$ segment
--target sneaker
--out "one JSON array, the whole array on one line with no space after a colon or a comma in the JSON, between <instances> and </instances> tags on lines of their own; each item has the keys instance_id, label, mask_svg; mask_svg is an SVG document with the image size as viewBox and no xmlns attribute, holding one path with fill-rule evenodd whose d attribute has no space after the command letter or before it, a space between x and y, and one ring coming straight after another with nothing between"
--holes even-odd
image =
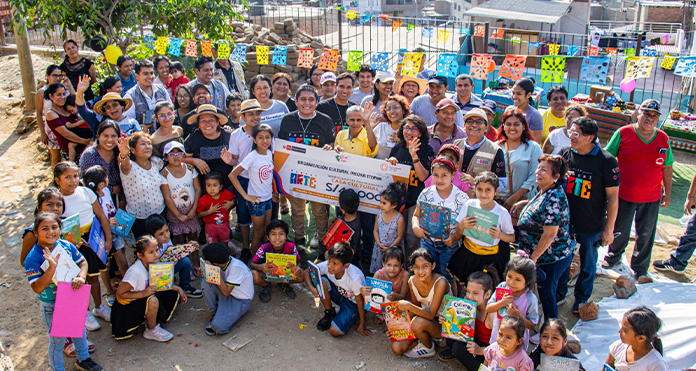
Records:
<instances>
[{"instance_id":1,"label":"sneaker","mask_svg":"<svg viewBox=\"0 0 696 371\"><path fill-rule=\"evenodd\" d=\"M291 299L295 299L296 298L296 294L294 290L291 286L290 284L279 284L280 287L286 296Z\"/></svg>"},{"instance_id":2,"label":"sneaker","mask_svg":"<svg viewBox=\"0 0 696 371\"><path fill-rule=\"evenodd\" d=\"M240 259L245 265L248 265L248 263L252 256L250 249L243 248L241 252Z\"/></svg>"},{"instance_id":3,"label":"sneaker","mask_svg":"<svg viewBox=\"0 0 696 371\"><path fill-rule=\"evenodd\" d=\"M444 338L435 339L433 338L430 340L437 346L441 348L442 348L446 347L446 343Z\"/></svg>"},{"instance_id":4,"label":"sneaker","mask_svg":"<svg viewBox=\"0 0 696 371\"><path fill-rule=\"evenodd\" d=\"M676 267L672 264L670 259L665 259L667 260L657 260L653 262L653 266L656 270L661 271L669 271L677 273L684 273L686 269L680 269Z\"/></svg>"},{"instance_id":5,"label":"sneaker","mask_svg":"<svg viewBox=\"0 0 696 371\"><path fill-rule=\"evenodd\" d=\"M77 370L90 371L102 371L103 369L104 368L89 358L86 359L82 361L76 361L75 365L75 369Z\"/></svg>"},{"instance_id":6,"label":"sneaker","mask_svg":"<svg viewBox=\"0 0 696 371\"><path fill-rule=\"evenodd\" d=\"M95 317L99 317L103 319L108 322L110 322L111 311L112 310L102 303L99 308L93 308L92 313Z\"/></svg>"},{"instance_id":7,"label":"sneaker","mask_svg":"<svg viewBox=\"0 0 696 371\"><path fill-rule=\"evenodd\" d=\"M611 269L615 267L615 266L619 264L619 262L614 263L610 263L605 260L602 260L601 263L601 267L604 269Z\"/></svg>"},{"instance_id":8,"label":"sneaker","mask_svg":"<svg viewBox=\"0 0 696 371\"><path fill-rule=\"evenodd\" d=\"M316 236L316 235L310 240L309 247L313 249L317 249L319 246L320 241L319 240Z\"/></svg>"},{"instance_id":9,"label":"sneaker","mask_svg":"<svg viewBox=\"0 0 696 371\"><path fill-rule=\"evenodd\" d=\"M170 340L173 338L173 334L162 328L157 324L155 328L151 329L146 328L143 334L144 339L153 340L160 342L165 342Z\"/></svg>"},{"instance_id":10,"label":"sneaker","mask_svg":"<svg viewBox=\"0 0 696 371\"><path fill-rule=\"evenodd\" d=\"M272 290L271 283L267 285L262 287L261 288L259 295L259 300L264 303L266 303L270 302L271 298L271 288Z\"/></svg>"},{"instance_id":11,"label":"sneaker","mask_svg":"<svg viewBox=\"0 0 696 371\"><path fill-rule=\"evenodd\" d=\"M416 346L410 350L404 353L404 356L411 358L419 358L432 357L436 355L435 347L434 343L431 348L427 348L419 341Z\"/></svg>"},{"instance_id":12,"label":"sneaker","mask_svg":"<svg viewBox=\"0 0 696 371\"><path fill-rule=\"evenodd\" d=\"M96 331L100 329L101 327L99 324L96 320L92 312L88 310L87 312L86 321L85 325L88 331Z\"/></svg>"},{"instance_id":13,"label":"sneaker","mask_svg":"<svg viewBox=\"0 0 696 371\"><path fill-rule=\"evenodd\" d=\"M317 324L317 329L321 331L325 331L329 329L331 327L331 323L333 319L336 315L336 313L334 309L330 309L332 310L324 310L324 316Z\"/></svg>"},{"instance_id":14,"label":"sneaker","mask_svg":"<svg viewBox=\"0 0 696 371\"><path fill-rule=\"evenodd\" d=\"M193 298L195 299L200 298L204 295L203 294L202 290L197 288L191 287L188 288L184 290L184 291L187 297L189 298Z\"/></svg>"}]
</instances>

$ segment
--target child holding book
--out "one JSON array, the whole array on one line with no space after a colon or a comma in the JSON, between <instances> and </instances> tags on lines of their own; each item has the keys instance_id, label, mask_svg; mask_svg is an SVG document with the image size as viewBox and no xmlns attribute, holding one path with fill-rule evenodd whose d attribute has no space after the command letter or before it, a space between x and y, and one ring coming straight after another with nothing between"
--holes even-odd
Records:
<instances>
[{"instance_id":1,"label":"child holding book","mask_svg":"<svg viewBox=\"0 0 696 371\"><path fill-rule=\"evenodd\" d=\"M63 196L57 188L53 187L48 187L40 191L37 197L37 205L34 211L35 216L42 212L50 212L60 216L64 213L64 205ZM24 267L24 262L28 253L37 242L36 237L33 233L33 223L32 225L24 229L22 247L20 254L20 264Z\"/></svg>"},{"instance_id":2,"label":"child holding book","mask_svg":"<svg viewBox=\"0 0 696 371\"><path fill-rule=\"evenodd\" d=\"M411 301L402 300L398 301L398 309L407 310L413 315L410 323L411 329L418 340L411 340L393 341L391 345L392 351L398 355L402 354L410 358L432 357L436 355L434 339L441 339L441 331L442 327L437 317L442 314L444 303L443 296L452 294L449 282L441 275L435 272L437 262L426 248L419 248L410 255L409 264L413 275L408 280L411 296Z\"/></svg>"},{"instance_id":3,"label":"child holding book","mask_svg":"<svg viewBox=\"0 0 696 371\"><path fill-rule=\"evenodd\" d=\"M272 284L266 280L267 273L273 272L276 267L271 263L267 261L266 253L290 255L295 255L297 264L288 266L296 278L286 283L280 283L279 286L289 298L293 299L297 296L289 283L300 283L304 282L304 276L302 270L299 265L301 258L295 244L287 240L289 232L289 227L287 223L279 219L270 222L265 229L268 242L260 246L249 265L252 273L254 284L261 287L259 297L260 301L266 303L270 301Z\"/></svg>"},{"instance_id":4,"label":"child holding book","mask_svg":"<svg viewBox=\"0 0 696 371\"><path fill-rule=\"evenodd\" d=\"M206 194L200 197L196 211L205 224L206 243L219 242L228 243L230 238L229 211L235 204L235 195L223 188L224 177L220 174L215 172L209 172L205 178L205 186Z\"/></svg>"},{"instance_id":5,"label":"child holding book","mask_svg":"<svg viewBox=\"0 0 696 371\"><path fill-rule=\"evenodd\" d=\"M643 306L628 310L624 315L619 331L620 339L610 346L610 353L605 363L619 371L666 371L670 369L663 358L662 354L663 350L661 338L657 335L663 323L652 310Z\"/></svg>"},{"instance_id":6,"label":"child holding book","mask_svg":"<svg viewBox=\"0 0 696 371\"><path fill-rule=\"evenodd\" d=\"M526 351L529 341L529 331L534 330L539 319L538 306L538 299L531 290L536 278L536 270L534 262L528 257L518 255L511 259L506 268L505 277L505 281L499 284L496 288L496 293L489 298L486 311L489 313L500 312L494 317L492 332L490 342L495 343L501 319L506 316L516 317L522 320L525 328L521 336L523 349Z\"/></svg>"},{"instance_id":7,"label":"child holding book","mask_svg":"<svg viewBox=\"0 0 696 371\"><path fill-rule=\"evenodd\" d=\"M241 261L229 255L229 250L225 243L215 242L203 247L202 254L206 265L210 264L220 269L219 284L210 283L207 279L202 282L205 301L212 315L212 320L206 325L205 332L209 336L228 334L231 328L248 310L254 295L253 278L249 268Z\"/></svg>"},{"instance_id":8,"label":"child holding book","mask_svg":"<svg viewBox=\"0 0 696 371\"><path fill-rule=\"evenodd\" d=\"M57 287L52 281L57 268L60 255L64 253L79 267L79 273L72 280L72 288L77 291L86 281L88 269L87 262L74 246L67 241L60 239L62 223L58 215L51 212L39 212L35 218L33 232L37 242L31 249L24 260L24 266L27 278L33 291L38 294L40 302L41 318L49 334L52 326ZM84 330L82 338L72 338L77 358L75 367L82 370L98 371L104 369L89 358L86 330ZM53 371L64 371L64 367L62 351L65 338L55 337L49 337L48 346L49 365ZM54 256L52 252L58 247L62 250Z\"/></svg>"},{"instance_id":9,"label":"child holding book","mask_svg":"<svg viewBox=\"0 0 696 371\"><path fill-rule=\"evenodd\" d=\"M187 296L181 288L175 285L170 290L156 291L156 285L149 282L150 278L149 269L151 264L158 263L159 259L159 250L157 241L152 235L146 235L139 238L134 245L136 260L129 268L123 278L117 290L116 301L112 309L111 323L112 327L112 336L117 340L127 339L137 334L137 329L145 319L146 328L143 334L144 339L165 342L173 339L173 334L162 328L159 324L168 322L172 315L180 298L183 305L187 302Z\"/></svg>"},{"instance_id":10,"label":"child holding book","mask_svg":"<svg viewBox=\"0 0 696 371\"><path fill-rule=\"evenodd\" d=\"M382 268L383 255L390 247L397 247L402 249L402 263L405 253L405 249L402 243L406 229L406 221L398 210L407 194L406 186L400 182L393 182L388 185L387 188L380 193L380 211L377 216L377 220L373 232L375 241L375 245L372 254L370 269L370 273L374 273Z\"/></svg>"},{"instance_id":11,"label":"child holding book","mask_svg":"<svg viewBox=\"0 0 696 371\"><path fill-rule=\"evenodd\" d=\"M469 208L478 208L495 214L498 218L497 225L490 227L489 235L493 238L493 243L485 242L465 235L462 240L463 247L455 253L447 269L460 283L465 281L469 275L488 265L494 266L497 272L505 271L505 266L509 260L509 249L499 247L499 241L514 242L514 230L509 212L495 201L499 183L498 177L493 172L485 171L476 176L474 183L475 193L477 198L468 200L456 218L458 222L457 229L457 236L463 236L465 230L474 228L477 224L476 216L467 216Z\"/></svg>"},{"instance_id":12,"label":"child holding book","mask_svg":"<svg viewBox=\"0 0 696 371\"><path fill-rule=\"evenodd\" d=\"M337 217L343 221L354 232L349 241L350 246L353 251L353 257L350 263L361 269L362 269L361 259L362 255L361 242L362 238L362 226L358 211L360 201L359 196L355 190L348 188L344 188L339 195L339 212ZM315 263L328 259L326 250L321 254L322 247L324 251L327 247L322 244L320 246L320 253Z\"/></svg>"},{"instance_id":13,"label":"child holding book","mask_svg":"<svg viewBox=\"0 0 696 371\"><path fill-rule=\"evenodd\" d=\"M460 149L456 144L449 143L442 146L438 152L437 157L442 156L447 158L455 164L456 169L460 168L459 164L461 155L460 154ZM453 185L462 191L467 192L473 185L462 179L465 179L461 172L457 170L454 174L453 180L452 181ZM424 183L426 188L434 185L432 176L429 176Z\"/></svg>"},{"instance_id":14,"label":"child holding book","mask_svg":"<svg viewBox=\"0 0 696 371\"><path fill-rule=\"evenodd\" d=\"M578 359L567 347L567 330L565 325L561 319L553 318L545 321L540 330L540 342L536 349L530 354L530 358L532 359L535 369L541 364L541 354L545 354L548 356L554 356L573 359ZM580 371L585 371L581 363L579 365Z\"/></svg>"},{"instance_id":15,"label":"child holding book","mask_svg":"<svg viewBox=\"0 0 696 371\"><path fill-rule=\"evenodd\" d=\"M523 345L524 341L523 337L526 331L525 321L518 317L510 316L506 316L500 322L499 327L496 332L496 341L494 342L484 350L484 354L485 360L484 365L493 371L534 371L534 365L532 361L525 351Z\"/></svg>"},{"instance_id":16,"label":"child holding book","mask_svg":"<svg viewBox=\"0 0 696 371\"><path fill-rule=\"evenodd\" d=\"M321 301L324 307L324 316L317 324L317 329L321 331L329 330L332 336L337 337L345 335L355 321L359 319L359 324L356 331L364 336L371 336L371 331L365 328L365 318L364 299L360 290L365 286L365 278L361 270L350 263L353 257L353 250L346 242L338 242L328 250L328 260L317 264L323 283L324 297ZM319 291L313 286L308 269L304 273L305 282L315 298L320 298ZM331 303L339 304L340 308L337 314Z\"/></svg>"},{"instance_id":17,"label":"child holding book","mask_svg":"<svg viewBox=\"0 0 696 371\"><path fill-rule=\"evenodd\" d=\"M405 260L404 255L403 248L398 246L394 246L388 248L382 255L382 268L375 272L373 278L392 283L392 292L387 297L388 301L410 300L411 295L408 285L410 274L404 267ZM371 289L368 285L362 289L363 297L369 296Z\"/></svg>"}]
</instances>

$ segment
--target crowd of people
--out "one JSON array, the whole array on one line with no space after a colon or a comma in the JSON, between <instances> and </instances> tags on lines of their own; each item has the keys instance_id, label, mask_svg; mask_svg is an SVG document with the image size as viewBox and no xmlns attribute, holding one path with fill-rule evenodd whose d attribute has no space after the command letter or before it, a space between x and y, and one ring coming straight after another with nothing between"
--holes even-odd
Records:
<instances>
[{"instance_id":1,"label":"crowd of people","mask_svg":"<svg viewBox=\"0 0 696 371\"><path fill-rule=\"evenodd\" d=\"M442 361L457 360L470 371L484 364L493 370L534 370L543 354L576 358L567 348L566 327L558 317L558 307L566 304L573 257L578 254L581 266L573 292L572 310L575 314L592 296L599 246L610 246L603 266L617 265L626 248L634 218L638 235L630 265L638 281L648 273L659 208L669 206L673 158L667 135L656 127L660 114L660 102L648 99L640 105L636 123L618 129L604 149L599 145L597 124L581 106L569 105L568 92L562 85L548 90L549 108L542 115L531 98L535 80L523 77L511 89L514 103L499 116L497 103L476 97L471 76L458 75L451 94L448 79L424 70L416 77L403 77L362 66L356 74L310 69L308 83L291 92L293 80L288 74L258 75L246 82L242 65L234 61L201 56L194 61L195 80L186 79L183 65L164 56L136 61L124 55L117 60L118 73L102 81L97 95L91 90L96 78L93 63L80 55L76 42L65 42L66 61L46 68L47 86L36 96L41 140L48 145L54 173L52 185L38 194L35 223L25 231L21 260L33 290L40 296L42 321L50 331L56 287L51 279L62 254L76 263L80 272L72 281L74 289L89 282L94 308L87 316L86 331L100 328L98 318L110 324L115 340L131 338L144 323L143 338L168 342L173 336L161 326L171 318L177 303L203 297L212 316L204 331L211 336L226 334L249 309L258 285L260 303L272 300L267 253L296 255L299 264L291 268L297 280L278 284L289 298L296 298L292 284L304 283L325 308L317 327L337 337L346 334L356 322L358 334L370 335L363 306L372 289L364 284L366 275L393 283L389 300L412 314L411 327L417 339L391 342L392 352L414 358L438 355ZM330 227L330 205L276 193L266 170L272 167L275 138L411 167L407 184L393 183L380 192L380 210L376 215L359 210L360 198L353 189L342 190L335 214L354 230L352 240L325 247L321 241ZM625 313L618 341L611 346L606 363L618 370L667 370L657 335L661 322L651 310L641 306ZM475 342L444 342L440 335L444 295L460 296L477 302ZM178 283L172 290L155 291L147 270L170 245L195 244L201 248L174 263ZM95 345L84 338L49 338L48 357L52 370L63 370L63 353L77 358L78 369L101 370L89 355ZM105 265L85 242L76 247L60 237L62 219L78 213L84 242L96 217L102 227L110 257ZM424 202L448 209L451 220L441 222L449 234L442 239L420 222ZM499 216L489 233L493 243L464 235L477 224L468 208L483 209ZM319 293L299 263L301 250L316 252L325 293ZM110 232L119 208L134 216L131 241ZM670 261L654 262L657 269L682 270L694 248L690 244ZM204 263L220 267L223 281L216 285L201 278ZM241 250L238 257L228 243L233 230L241 235ZM308 203L316 235L306 236ZM696 192L693 186L686 205L690 211ZM280 217L290 212L290 226ZM134 262L124 251L134 248ZM510 293L496 297L496 289ZM200 289L191 284L201 279Z\"/></svg>"}]
</instances>

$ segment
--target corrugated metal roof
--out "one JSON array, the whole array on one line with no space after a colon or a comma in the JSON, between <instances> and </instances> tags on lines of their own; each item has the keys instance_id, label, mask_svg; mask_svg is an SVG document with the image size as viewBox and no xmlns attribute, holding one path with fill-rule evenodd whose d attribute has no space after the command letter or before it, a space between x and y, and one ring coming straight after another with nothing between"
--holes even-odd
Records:
<instances>
[{"instance_id":1,"label":"corrugated metal roof","mask_svg":"<svg viewBox=\"0 0 696 371\"><path fill-rule=\"evenodd\" d=\"M551 1L543 0L492 0L465 12L466 16L489 17L487 18L514 20L527 21L545 23L556 23L561 17L567 13L570 7L570 2Z\"/></svg>"}]
</instances>

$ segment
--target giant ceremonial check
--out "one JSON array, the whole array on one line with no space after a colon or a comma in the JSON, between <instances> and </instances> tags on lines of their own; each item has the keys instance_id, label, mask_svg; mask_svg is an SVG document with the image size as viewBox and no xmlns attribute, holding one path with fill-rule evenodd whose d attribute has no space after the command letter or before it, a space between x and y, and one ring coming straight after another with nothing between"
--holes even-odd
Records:
<instances>
[{"instance_id":1,"label":"giant ceremonial check","mask_svg":"<svg viewBox=\"0 0 696 371\"><path fill-rule=\"evenodd\" d=\"M276 140L274 153L275 175L278 191L283 194L331 205L337 206L340 192L347 188L355 189L360 198L360 211L377 214L379 210L380 200L379 193L392 182L399 181L407 184L410 167L400 164L393 166L385 161L357 155L343 153L339 154L334 151L326 151L320 148L312 147L283 140Z\"/></svg>"}]
</instances>

